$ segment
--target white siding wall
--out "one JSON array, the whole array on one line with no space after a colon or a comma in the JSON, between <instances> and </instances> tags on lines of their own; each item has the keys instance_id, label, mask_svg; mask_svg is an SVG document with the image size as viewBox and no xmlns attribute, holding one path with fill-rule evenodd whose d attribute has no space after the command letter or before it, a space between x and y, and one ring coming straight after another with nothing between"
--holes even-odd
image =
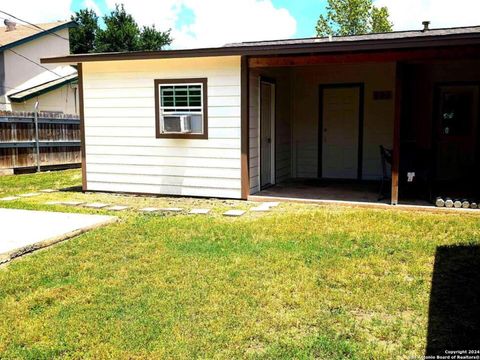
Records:
<instances>
[{"instance_id":1,"label":"white siding wall","mask_svg":"<svg viewBox=\"0 0 480 360\"><path fill-rule=\"evenodd\" d=\"M85 63L83 67L86 147L87 190L116 191L175 195L241 198L240 97L240 57L218 57L216 58L174 59ZM154 79L181 78L193 78L208 77L208 113L209 139L155 139L155 118Z\"/></svg>"}]
</instances>

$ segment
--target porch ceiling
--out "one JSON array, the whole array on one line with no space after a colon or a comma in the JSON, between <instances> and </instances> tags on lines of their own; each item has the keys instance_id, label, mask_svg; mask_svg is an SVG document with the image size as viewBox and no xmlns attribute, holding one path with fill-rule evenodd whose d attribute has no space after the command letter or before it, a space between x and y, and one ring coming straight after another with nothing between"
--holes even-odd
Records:
<instances>
[{"instance_id":1,"label":"porch ceiling","mask_svg":"<svg viewBox=\"0 0 480 360\"><path fill-rule=\"evenodd\" d=\"M330 63L340 63L395 62L423 61L427 60L434 61L442 60L469 59L480 59L480 46L450 46L450 47L398 50L357 52L334 54L325 54L291 55L281 56L255 56L249 58L249 68L276 67L284 67L314 65Z\"/></svg>"}]
</instances>

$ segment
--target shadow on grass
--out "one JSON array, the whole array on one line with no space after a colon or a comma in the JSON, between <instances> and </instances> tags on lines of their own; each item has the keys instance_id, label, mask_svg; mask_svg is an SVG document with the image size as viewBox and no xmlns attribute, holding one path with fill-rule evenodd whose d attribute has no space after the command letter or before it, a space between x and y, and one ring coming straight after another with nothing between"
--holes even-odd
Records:
<instances>
[{"instance_id":1,"label":"shadow on grass","mask_svg":"<svg viewBox=\"0 0 480 360\"><path fill-rule=\"evenodd\" d=\"M426 355L445 355L445 350L480 350L480 246L446 246L438 247L436 251L430 298Z\"/></svg>"}]
</instances>

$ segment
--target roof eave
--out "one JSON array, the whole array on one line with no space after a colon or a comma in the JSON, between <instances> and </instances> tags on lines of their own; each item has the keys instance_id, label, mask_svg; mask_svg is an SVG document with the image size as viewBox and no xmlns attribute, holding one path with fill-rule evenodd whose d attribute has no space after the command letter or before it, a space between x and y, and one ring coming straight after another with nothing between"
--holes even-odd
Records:
<instances>
[{"instance_id":1,"label":"roof eave","mask_svg":"<svg viewBox=\"0 0 480 360\"><path fill-rule=\"evenodd\" d=\"M21 39L2 46L0 46L0 51L4 51L10 48L12 48L21 45L39 38L50 34L48 33L56 32L62 30L66 28L71 28L76 27L79 25L74 21L70 21L60 25L46 30L32 35Z\"/></svg>"},{"instance_id":2,"label":"roof eave","mask_svg":"<svg viewBox=\"0 0 480 360\"><path fill-rule=\"evenodd\" d=\"M78 75L75 74L75 76L71 75L65 77L65 80L54 84L54 85L29 93L27 95L20 97L16 97L14 96L23 92L28 91L37 87L39 87L42 85L38 85L32 88L23 90L9 95L8 96L11 102L18 103L26 101L35 97L39 96L57 89L67 84L74 82L78 80ZM58 80L53 80L49 82L55 82Z\"/></svg>"},{"instance_id":3,"label":"roof eave","mask_svg":"<svg viewBox=\"0 0 480 360\"><path fill-rule=\"evenodd\" d=\"M309 53L313 54L326 53L336 53L356 51L372 51L444 46L475 45L480 45L480 33L461 34L393 39L346 41L338 41L318 43L269 45L255 46L243 46L178 50L166 50L143 52L104 53L69 55L60 57L44 58L40 62L45 64L60 63L66 63L73 64L85 62L100 61L138 60L159 59L218 56L240 56L244 55L251 56L288 55Z\"/></svg>"}]
</instances>

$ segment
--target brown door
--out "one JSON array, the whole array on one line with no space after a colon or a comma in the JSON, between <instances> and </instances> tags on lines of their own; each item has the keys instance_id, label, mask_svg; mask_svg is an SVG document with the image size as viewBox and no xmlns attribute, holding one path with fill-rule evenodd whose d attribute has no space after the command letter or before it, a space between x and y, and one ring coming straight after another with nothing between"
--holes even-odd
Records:
<instances>
[{"instance_id":1,"label":"brown door","mask_svg":"<svg viewBox=\"0 0 480 360\"><path fill-rule=\"evenodd\" d=\"M478 156L477 151L477 142L479 107L479 87L475 85L450 85L438 87L439 104L436 133L437 137L436 168L436 180L442 184L449 184L450 187L454 186L456 191L462 190L462 187L471 184L475 181Z\"/></svg>"}]
</instances>

